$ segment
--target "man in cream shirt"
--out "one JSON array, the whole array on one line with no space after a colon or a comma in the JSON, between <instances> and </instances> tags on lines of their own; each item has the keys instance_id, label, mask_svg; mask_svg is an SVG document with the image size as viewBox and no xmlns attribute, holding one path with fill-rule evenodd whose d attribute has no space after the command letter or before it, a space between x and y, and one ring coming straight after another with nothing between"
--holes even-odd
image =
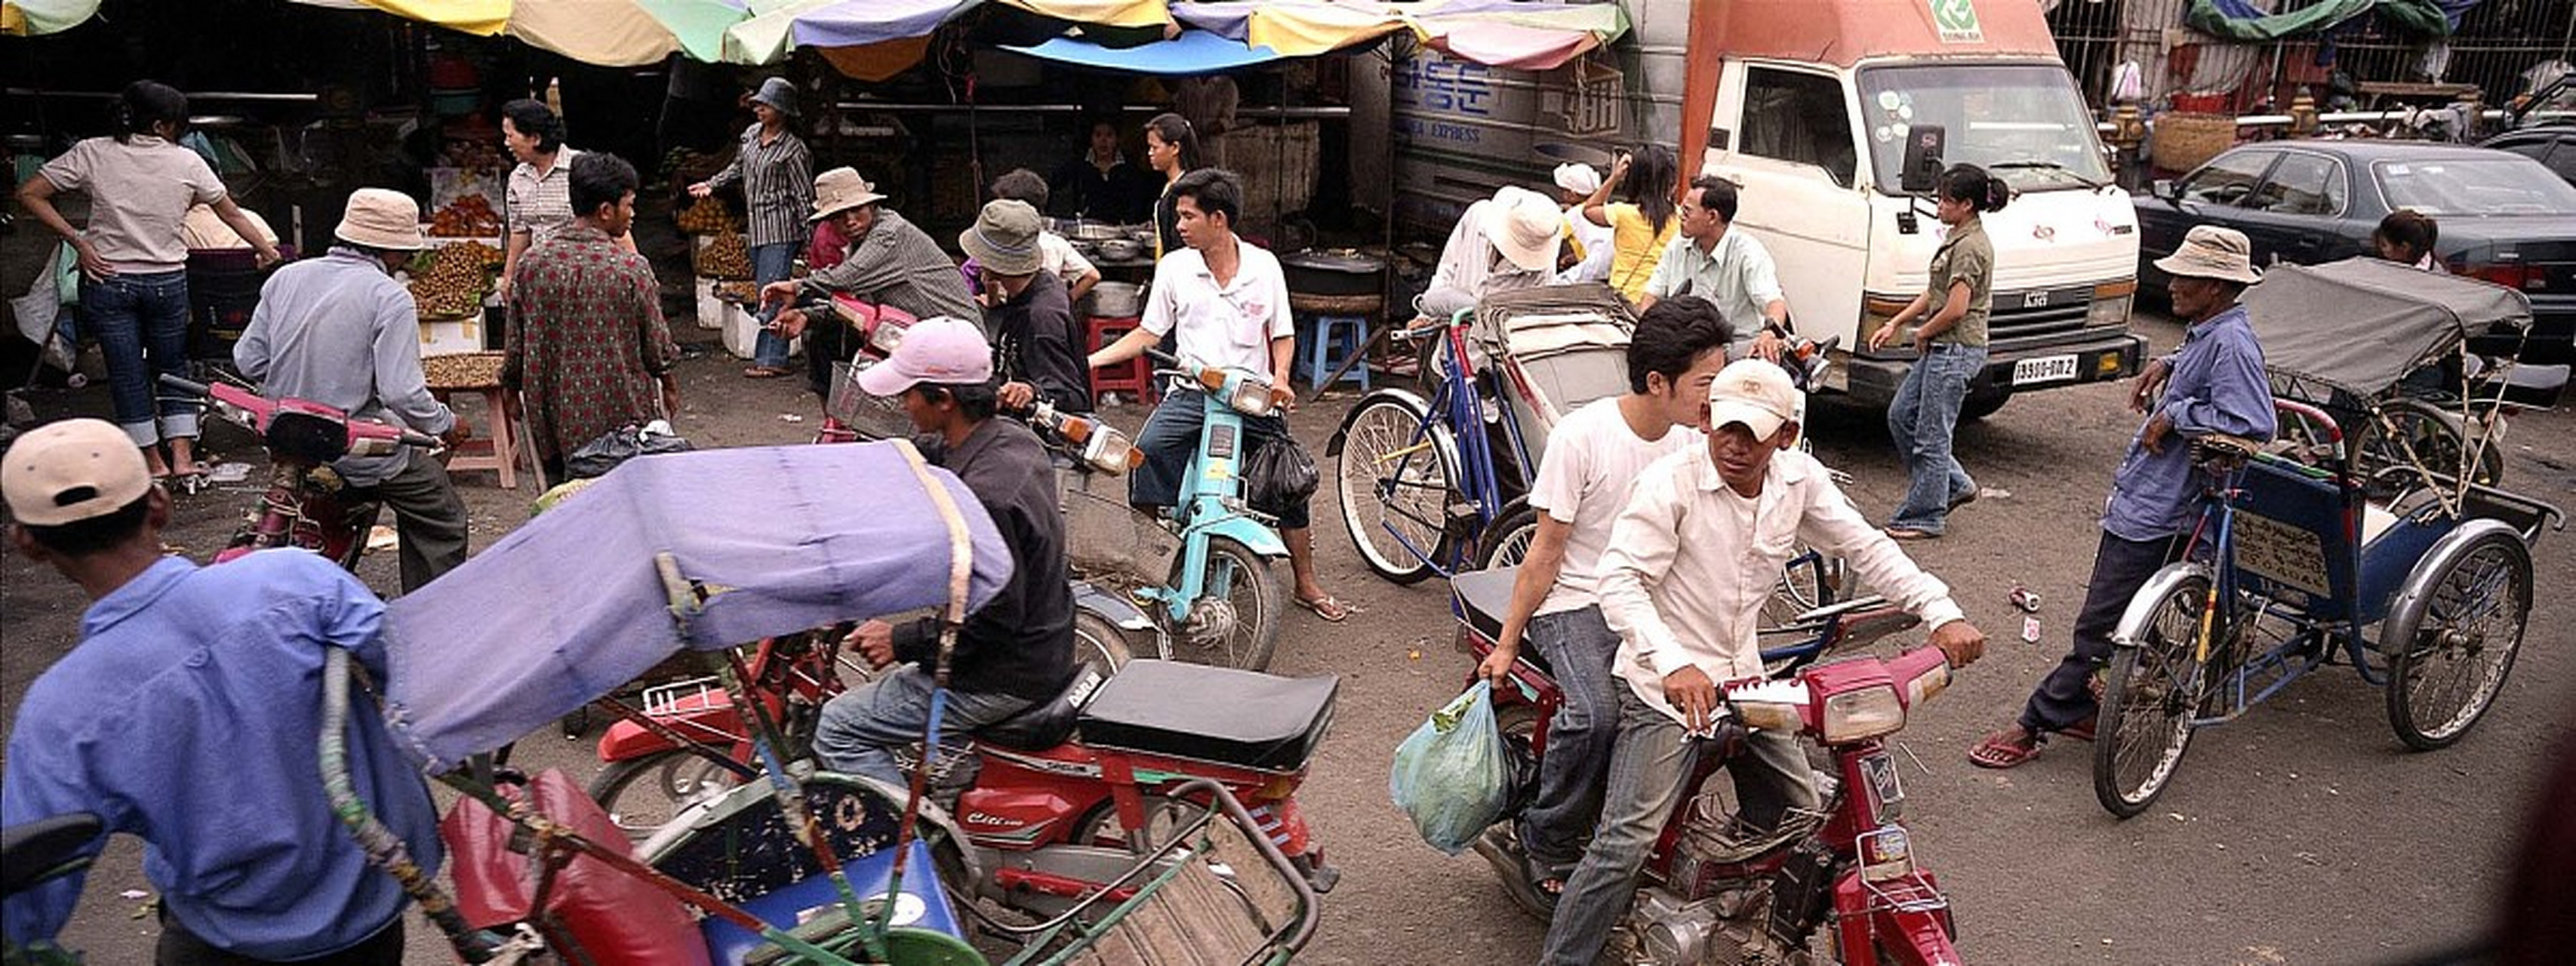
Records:
<instances>
[{"instance_id":1,"label":"man in cream shirt","mask_svg":"<svg viewBox=\"0 0 2576 966\"><path fill-rule=\"evenodd\" d=\"M1667 456L1639 475L1600 564L1599 591L1605 618L1622 639L1615 670L1626 681L1601 818L1582 862L1568 882L1548 933L1543 963L1590 965L1633 896L1635 875L1676 804L1699 753L1725 753L1722 684L1764 675L1756 635L1762 604L1800 541L1847 558L1862 579L1932 627L1931 640L1958 667L1981 656L1985 637L1965 619L1943 583L1918 568L1842 494L1815 459L1794 450L1796 390L1778 364L1744 359L1725 367L1710 386L1707 445ZM1793 735L1763 732L1743 735L1744 749L1727 762L1747 822L1775 828L1789 810L1818 808L1811 771Z\"/></svg>"}]
</instances>

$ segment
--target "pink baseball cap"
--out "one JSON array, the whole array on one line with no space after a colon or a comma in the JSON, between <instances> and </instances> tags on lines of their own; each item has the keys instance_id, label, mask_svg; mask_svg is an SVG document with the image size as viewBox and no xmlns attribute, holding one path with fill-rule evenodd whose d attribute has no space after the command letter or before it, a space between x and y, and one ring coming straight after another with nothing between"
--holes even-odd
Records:
<instances>
[{"instance_id":1,"label":"pink baseball cap","mask_svg":"<svg viewBox=\"0 0 2576 966\"><path fill-rule=\"evenodd\" d=\"M979 384L989 381L993 374L992 351L981 329L969 321L941 316L918 321L907 327L892 357L859 373L857 380L862 389L872 395L891 398L919 384Z\"/></svg>"}]
</instances>

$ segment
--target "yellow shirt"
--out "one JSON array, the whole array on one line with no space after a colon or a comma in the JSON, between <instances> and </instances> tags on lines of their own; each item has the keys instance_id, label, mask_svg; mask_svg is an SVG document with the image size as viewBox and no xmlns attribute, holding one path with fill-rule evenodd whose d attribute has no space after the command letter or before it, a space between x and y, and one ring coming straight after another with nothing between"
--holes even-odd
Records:
<instances>
[{"instance_id":1,"label":"yellow shirt","mask_svg":"<svg viewBox=\"0 0 2576 966\"><path fill-rule=\"evenodd\" d=\"M1623 202L1604 205L1612 228L1615 250L1608 282L1633 304L1640 299L1678 228L1678 212L1668 217L1660 233L1654 232L1650 220L1638 205Z\"/></svg>"}]
</instances>

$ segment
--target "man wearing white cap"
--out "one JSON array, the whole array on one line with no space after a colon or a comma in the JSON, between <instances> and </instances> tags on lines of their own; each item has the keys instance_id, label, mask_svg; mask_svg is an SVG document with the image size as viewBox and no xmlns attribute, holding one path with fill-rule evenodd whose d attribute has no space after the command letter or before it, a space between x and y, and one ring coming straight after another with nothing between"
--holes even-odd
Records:
<instances>
[{"instance_id":1,"label":"man wearing white cap","mask_svg":"<svg viewBox=\"0 0 2576 966\"><path fill-rule=\"evenodd\" d=\"M1506 185L1491 198L1477 201L1466 209L1443 247L1440 263L1418 305L1423 316L1445 319L1460 309L1471 308L1486 295L1550 284L1558 267L1561 240L1566 231L1563 211L1539 193Z\"/></svg>"},{"instance_id":2,"label":"man wearing white cap","mask_svg":"<svg viewBox=\"0 0 2576 966\"><path fill-rule=\"evenodd\" d=\"M2103 515L2096 558L2084 603L2071 626L2072 649L2035 689L2015 724L1987 736L1969 752L1972 763L1989 768L2013 768L2037 755L2051 732L2091 741L2095 728L2094 678L2114 651L2110 637L2138 589L2180 550L2193 523L2203 482L2183 439L2215 433L2261 440L2276 432L2275 409L2260 347L2247 314L2236 301L2244 288L2259 281L2246 236L2232 229L2204 225L2191 228L2176 252L2154 264L2168 275L2173 314L2189 323L2181 347L2142 370L2133 389L2131 408L2148 414L2116 470Z\"/></svg>"},{"instance_id":3,"label":"man wearing white cap","mask_svg":"<svg viewBox=\"0 0 2576 966\"><path fill-rule=\"evenodd\" d=\"M1931 640L1958 667L1981 656L1985 636L1965 619L1943 583L1922 571L1835 486L1816 459L1794 450L1797 392L1780 366L1762 360L1740 360L1721 370L1710 386L1707 445L1662 458L1639 475L1600 564L1599 591L1605 618L1622 639L1616 667L1625 684L1602 816L1583 859L1570 878L1549 929L1542 962L1578 966L1592 964L1632 896L1636 873L1683 793L1698 754L1720 754L1731 739L1746 747L1728 761L1746 822L1774 828L1790 808L1814 810L1818 804L1804 752L1791 736L1770 732L1745 733L1726 718L1719 683L1763 676L1757 637L1761 611L1782 568L1801 541L1847 558L1862 579L1932 627Z\"/></svg>"},{"instance_id":4,"label":"man wearing white cap","mask_svg":"<svg viewBox=\"0 0 2576 966\"><path fill-rule=\"evenodd\" d=\"M233 350L234 363L246 378L262 381L271 396L306 399L344 410L356 418L396 422L455 444L466 436L466 427L426 386L421 359L415 298L391 273L425 247L417 203L409 196L389 189L363 188L350 195L329 254L280 268L265 284L250 323ZM444 467L425 452L409 448L388 456L346 456L332 465L348 484L367 490L393 510L400 539L401 589L408 592L464 562L468 546L468 515Z\"/></svg>"},{"instance_id":5,"label":"man wearing white cap","mask_svg":"<svg viewBox=\"0 0 2576 966\"><path fill-rule=\"evenodd\" d=\"M1608 226L1596 224L1582 214L1581 207L1600 187L1602 179L1598 170L1589 164L1570 162L1553 169L1553 181L1558 190L1557 202L1564 213L1570 236L1569 242L1576 250L1577 264L1556 274L1557 284L1607 281L1615 248L1614 232Z\"/></svg>"},{"instance_id":6,"label":"man wearing white cap","mask_svg":"<svg viewBox=\"0 0 2576 966\"><path fill-rule=\"evenodd\" d=\"M988 512L1013 556L1013 576L1000 593L969 617L956 638L943 728L962 737L1059 694L1073 674L1073 612L1063 524L1050 457L1033 432L1017 421L993 418L998 401L991 348L975 325L955 318L930 318L911 326L891 358L860 373L859 386L874 396L897 397L917 428L928 461L954 472ZM929 716L933 686L928 663L936 657L938 623L933 619L896 625L870 620L852 634L852 644L880 670L901 661L906 666L832 700L821 712L815 742L816 756L828 769L906 783L893 750L919 740Z\"/></svg>"},{"instance_id":7,"label":"man wearing white cap","mask_svg":"<svg viewBox=\"0 0 2576 966\"><path fill-rule=\"evenodd\" d=\"M293 549L265 550L207 569L161 551L170 498L151 482L142 453L114 424L74 418L37 427L0 455L0 490L13 520L8 540L19 554L55 569L90 596L79 643L28 686L11 731L0 786L0 825L87 811L146 844L144 871L160 897L157 963L325 962L390 965L402 962L404 894L393 878L374 868L333 813L318 768L322 673L328 649L343 648L380 681L388 668L379 635L384 605L365 587L320 555ZM379 715L352 715L347 747L356 792L429 875L443 859L435 809L418 771L401 755ZM0 932L11 944L50 945L81 898L83 876L75 872L0 900Z\"/></svg>"}]
</instances>

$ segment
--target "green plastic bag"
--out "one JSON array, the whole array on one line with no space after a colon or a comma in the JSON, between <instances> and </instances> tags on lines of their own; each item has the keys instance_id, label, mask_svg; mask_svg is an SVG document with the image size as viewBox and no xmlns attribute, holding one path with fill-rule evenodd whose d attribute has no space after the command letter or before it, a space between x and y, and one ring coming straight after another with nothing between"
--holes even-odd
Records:
<instances>
[{"instance_id":1,"label":"green plastic bag","mask_svg":"<svg viewBox=\"0 0 2576 966\"><path fill-rule=\"evenodd\" d=\"M1447 854L1455 856L1504 813L1509 797L1505 751L1496 723L1489 682L1481 681L1435 712L1400 745L1395 754L1390 777L1390 796L1412 818L1423 841Z\"/></svg>"}]
</instances>

